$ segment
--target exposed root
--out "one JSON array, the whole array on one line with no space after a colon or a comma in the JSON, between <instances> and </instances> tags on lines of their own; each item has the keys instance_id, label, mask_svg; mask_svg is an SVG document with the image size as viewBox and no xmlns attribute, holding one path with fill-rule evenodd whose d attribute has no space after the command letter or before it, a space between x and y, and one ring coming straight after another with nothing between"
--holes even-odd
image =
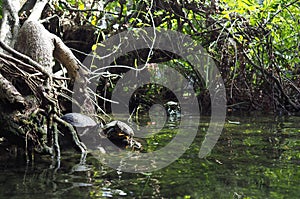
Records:
<instances>
[{"instance_id":1,"label":"exposed root","mask_svg":"<svg viewBox=\"0 0 300 199\"><path fill-rule=\"evenodd\" d=\"M72 135L73 140L76 145L80 150L82 153L86 153L87 152L87 148L84 143L81 142L78 137L77 133L72 125L63 120L57 116L55 114L54 118L57 123L68 128L69 131Z\"/></svg>"}]
</instances>

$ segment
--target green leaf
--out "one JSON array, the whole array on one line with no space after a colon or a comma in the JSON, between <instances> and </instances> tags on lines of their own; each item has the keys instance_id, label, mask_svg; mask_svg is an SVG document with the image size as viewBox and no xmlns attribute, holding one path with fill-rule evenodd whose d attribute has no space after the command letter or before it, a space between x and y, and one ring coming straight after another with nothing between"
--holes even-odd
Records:
<instances>
[{"instance_id":1,"label":"green leaf","mask_svg":"<svg viewBox=\"0 0 300 199\"><path fill-rule=\"evenodd\" d=\"M78 9L80 10L84 10L85 6L83 3L79 3Z\"/></svg>"}]
</instances>

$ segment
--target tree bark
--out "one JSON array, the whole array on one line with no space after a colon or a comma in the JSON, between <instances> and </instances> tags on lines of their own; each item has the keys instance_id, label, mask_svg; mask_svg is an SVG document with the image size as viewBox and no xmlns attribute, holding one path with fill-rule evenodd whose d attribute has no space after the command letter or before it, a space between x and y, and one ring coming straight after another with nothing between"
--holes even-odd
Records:
<instances>
[{"instance_id":1,"label":"tree bark","mask_svg":"<svg viewBox=\"0 0 300 199\"><path fill-rule=\"evenodd\" d=\"M2 5L3 11L3 15L0 32L0 40L12 47L13 47L17 37L19 28L19 22L18 11L20 6L19 4L19 0L3 0Z\"/></svg>"},{"instance_id":2,"label":"tree bark","mask_svg":"<svg viewBox=\"0 0 300 199\"><path fill-rule=\"evenodd\" d=\"M79 87L83 88L87 88L87 79L85 76L87 72L68 47L64 44L60 38L46 30L42 24L38 21L44 8L48 1L42 0L37 0L31 14L18 32L15 44L15 50L9 47L14 43L14 36L6 37L4 43L1 39L0 44L3 49L15 57L0 53L0 137L3 137L11 143L24 147L28 150L34 149L56 155L58 158L60 155L60 149L58 140L59 126L67 126L72 135L73 141L78 148L83 152L86 148L79 140L74 129L63 121L59 119L62 113L62 107L60 101L65 101L72 104L70 93L66 92L70 89L74 82L79 79ZM66 69L68 73L68 78L61 78L53 75L52 68L55 60L59 61ZM14 1L10 2L5 0L6 5L10 6L3 10L3 16L7 16L7 19L12 16L17 19L18 8L12 9L11 6ZM92 104L88 96L86 89L81 89L84 102ZM16 21L11 24L11 30L17 30ZM67 87L60 83L63 81L67 82ZM90 113L92 110L81 110L86 113ZM12 31L13 35L17 31ZM1 31L1 36L5 33Z\"/></svg>"}]
</instances>

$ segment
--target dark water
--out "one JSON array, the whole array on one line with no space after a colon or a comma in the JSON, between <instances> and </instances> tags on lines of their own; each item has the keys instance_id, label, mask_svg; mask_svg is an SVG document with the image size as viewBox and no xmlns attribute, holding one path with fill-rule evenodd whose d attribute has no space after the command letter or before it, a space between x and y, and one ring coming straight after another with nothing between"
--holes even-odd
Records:
<instances>
[{"instance_id":1,"label":"dark water","mask_svg":"<svg viewBox=\"0 0 300 199\"><path fill-rule=\"evenodd\" d=\"M188 150L177 160L167 167L157 171L145 173L126 173L114 170L104 165L91 155L87 156L86 165L79 165L80 154L69 152L63 152L60 168L51 165L51 158L47 156L37 156L34 163L26 165L23 159L13 157L0 163L0 198L83 198L189 198L300 198L300 117L275 118L251 115L253 116L229 117L222 134L210 155L203 159L198 158L199 149L208 126L207 119L202 118L197 136ZM160 133L153 141L148 141L148 147L144 150L152 150L161 145L167 144L172 138L172 131L174 131L174 123L170 123L169 128Z\"/></svg>"}]
</instances>

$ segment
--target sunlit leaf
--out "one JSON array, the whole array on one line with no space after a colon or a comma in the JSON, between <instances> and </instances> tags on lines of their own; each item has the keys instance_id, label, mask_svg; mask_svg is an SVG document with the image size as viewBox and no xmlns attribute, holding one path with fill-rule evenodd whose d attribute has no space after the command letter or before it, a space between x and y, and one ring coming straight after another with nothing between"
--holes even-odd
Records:
<instances>
[{"instance_id":1,"label":"sunlit leaf","mask_svg":"<svg viewBox=\"0 0 300 199\"><path fill-rule=\"evenodd\" d=\"M78 7L79 10L84 10L85 6L83 3L80 3Z\"/></svg>"},{"instance_id":2,"label":"sunlit leaf","mask_svg":"<svg viewBox=\"0 0 300 199\"><path fill-rule=\"evenodd\" d=\"M95 51L97 48L97 44L95 44L92 46L92 50Z\"/></svg>"},{"instance_id":3,"label":"sunlit leaf","mask_svg":"<svg viewBox=\"0 0 300 199\"><path fill-rule=\"evenodd\" d=\"M97 17L95 16L93 16L91 22L91 24L95 26L97 23Z\"/></svg>"}]
</instances>

